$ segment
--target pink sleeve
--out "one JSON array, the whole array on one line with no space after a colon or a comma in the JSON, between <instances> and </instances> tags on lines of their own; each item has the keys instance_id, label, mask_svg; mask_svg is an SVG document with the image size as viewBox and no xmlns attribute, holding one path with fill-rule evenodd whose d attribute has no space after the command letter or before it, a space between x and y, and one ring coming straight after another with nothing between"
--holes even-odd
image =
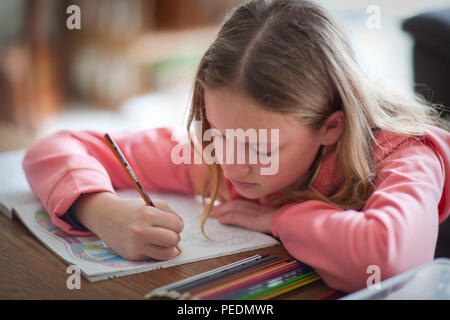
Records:
<instances>
[{"instance_id":1,"label":"pink sleeve","mask_svg":"<svg viewBox=\"0 0 450 320\"><path fill-rule=\"evenodd\" d=\"M104 191L114 193L114 188L134 188L133 184L125 171L110 149L101 133L86 131L77 132L65 131L60 131L39 141L26 152L23 164L24 170L32 190L37 195L52 218L53 222L67 232L77 235L90 234L87 230L74 223L66 213L75 200L82 194L87 193ZM171 160L171 152L173 147L180 142L171 139L172 130L164 128L160 128L130 133L121 133L111 134L112 138L116 141L139 180L147 190L168 190L189 193L193 192L188 165L180 164L174 164Z\"/></svg>"},{"instance_id":2,"label":"pink sleeve","mask_svg":"<svg viewBox=\"0 0 450 320\"><path fill-rule=\"evenodd\" d=\"M284 206L276 213L271 222L271 230L274 236L279 237L285 247L294 257L312 266L329 286L347 292L351 292L365 287L369 276L367 268L372 265L379 266L382 280L433 260L438 231L438 204L441 198L445 178L440 158L430 147L415 140L406 148L396 151L380 163L374 192L367 202L362 211L343 210L323 202L314 200Z\"/></svg>"}]
</instances>

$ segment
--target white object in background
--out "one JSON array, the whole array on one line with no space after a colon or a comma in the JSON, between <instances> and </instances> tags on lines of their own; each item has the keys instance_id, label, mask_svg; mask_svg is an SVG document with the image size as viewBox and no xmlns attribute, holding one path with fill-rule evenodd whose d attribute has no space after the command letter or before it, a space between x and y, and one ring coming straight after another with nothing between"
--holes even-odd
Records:
<instances>
[{"instance_id":1,"label":"white object in background","mask_svg":"<svg viewBox=\"0 0 450 320\"><path fill-rule=\"evenodd\" d=\"M450 300L450 259L444 258L439 258L428 264L423 265L401 274L393 277L381 282L379 289L364 289L344 297L340 300L432 300Z\"/></svg>"}]
</instances>

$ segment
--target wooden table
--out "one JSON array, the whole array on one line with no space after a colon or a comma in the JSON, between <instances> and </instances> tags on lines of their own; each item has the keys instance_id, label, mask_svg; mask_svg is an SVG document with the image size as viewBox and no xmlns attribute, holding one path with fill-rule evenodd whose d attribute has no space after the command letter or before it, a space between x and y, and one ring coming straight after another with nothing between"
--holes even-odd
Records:
<instances>
[{"instance_id":1,"label":"wooden table","mask_svg":"<svg viewBox=\"0 0 450 320\"><path fill-rule=\"evenodd\" d=\"M67 265L50 251L28 231L18 219L12 220L0 213L0 299L144 299L144 294L156 288L209 270L244 258L259 253L285 257L289 255L283 247L277 246L225 256L158 270L91 283L82 277L80 289L68 290L66 282L70 274L66 273ZM283 295L278 299L314 299L330 290L324 282L320 281Z\"/></svg>"}]
</instances>

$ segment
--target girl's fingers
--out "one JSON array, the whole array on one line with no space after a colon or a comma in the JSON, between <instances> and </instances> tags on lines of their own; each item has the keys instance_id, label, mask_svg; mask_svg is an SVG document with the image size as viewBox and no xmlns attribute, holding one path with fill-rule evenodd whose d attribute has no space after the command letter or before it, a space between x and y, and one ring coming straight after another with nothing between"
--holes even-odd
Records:
<instances>
[{"instance_id":1,"label":"girl's fingers","mask_svg":"<svg viewBox=\"0 0 450 320\"><path fill-rule=\"evenodd\" d=\"M265 232L270 232L270 222L271 218L276 211L276 210L245 200L231 200L233 201L226 202L212 209L211 216L217 219L220 223L240 226L254 231Z\"/></svg>"},{"instance_id":2,"label":"girl's fingers","mask_svg":"<svg viewBox=\"0 0 450 320\"><path fill-rule=\"evenodd\" d=\"M272 217L274 213L270 214L270 213L262 215L252 215L247 213L235 212L230 213L217 218L219 222L223 224L234 225L246 228L253 231L262 232L270 232L270 222Z\"/></svg>"},{"instance_id":3,"label":"girl's fingers","mask_svg":"<svg viewBox=\"0 0 450 320\"><path fill-rule=\"evenodd\" d=\"M237 200L230 200L232 201L222 202L222 203L218 205L213 207L211 212L211 216L218 217L225 214L229 213L231 211L237 211L241 210L245 208L245 204L241 201Z\"/></svg>"},{"instance_id":4,"label":"girl's fingers","mask_svg":"<svg viewBox=\"0 0 450 320\"><path fill-rule=\"evenodd\" d=\"M219 222L225 224L235 225L244 227L250 229L252 229L252 225L254 222L254 217L238 212L233 212L222 216L218 218Z\"/></svg>"},{"instance_id":5,"label":"girl's fingers","mask_svg":"<svg viewBox=\"0 0 450 320\"><path fill-rule=\"evenodd\" d=\"M244 200L234 200L230 201L224 202L217 206L214 206L211 211L210 216L218 218L218 217L222 216L231 212L253 213L261 211L261 205L256 204L250 201Z\"/></svg>"},{"instance_id":6,"label":"girl's fingers","mask_svg":"<svg viewBox=\"0 0 450 320\"><path fill-rule=\"evenodd\" d=\"M179 255L180 254L178 250L174 247L164 247L156 245L151 244L147 244L143 249L143 250L142 254L148 257L159 260L167 260L175 257Z\"/></svg>"},{"instance_id":7,"label":"girl's fingers","mask_svg":"<svg viewBox=\"0 0 450 320\"><path fill-rule=\"evenodd\" d=\"M170 207L167 203L161 200L153 200L154 206L162 210L174 213L176 212L171 208Z\"/></svg>"},{"instance_id":8,"label":"girl's fingers","mask_svg":"<svg viewBox=\"0 0 450 320\"><path fill-rule=\"evenodd\" d=\"M210 213L210 217L218 217L226 213L226 211L221 207L217 206L213 206Z\"/></svg>"},{"instance_id":9,"label":"girl's fingers","mask_svg":"<svg viewBox=\"0 0 450 320\"><path fill-rule=\"evenodd\" d=\"M182 231L184 226L183 220L181 217L170 212L168 212L157 209L157 210L152 217L152 226L166 228L178 233Z\"/></svg>"},{"instance_id":10,"label":"girl's fingers","mask_svg":"<svg viewBox=\"0 0 450 320\"><path fill-rule=\"evenodd\" d=\"M169 212L174 214L181 219L182 219L180 215L175 212L167 203L161 200L153 200L155 207L163 211Z\"/></svg>"},{"instance_id":11,"label":"girl's fingers","mask_svg":"<svg viewBox=\"0 0 450 320\"><path fill-rule=\"evenodd\" d=\"M152 244L157 245L163 247L175 247L179 243L181 239L179 234L171 230L165 228L159 227L152 227L147 229L141 234L147 244Z\"/></svg>"}]
</instances>

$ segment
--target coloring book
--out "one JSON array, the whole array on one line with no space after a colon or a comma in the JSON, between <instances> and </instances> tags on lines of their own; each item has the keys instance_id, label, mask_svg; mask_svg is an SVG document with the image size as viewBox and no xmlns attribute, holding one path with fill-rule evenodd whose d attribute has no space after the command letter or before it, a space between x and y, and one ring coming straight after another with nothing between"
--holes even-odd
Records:
<instances>
[{"instance_id":1,"label":"coloring book","mask_svg":"<svg viewBox=\"0 0 450 320\"><path fill-rule=\"evenodd\" d=\"M117 254L96 236L72 236L53 224L49 216L37 197L31 192L21 167L24 151L3 153L0 157L1 178L10 178L1 180L5 184L0 187L0 210L10 217L17 216L36 238L65 262L71 265L77 265L84 276L90 281L95 281L168 267L270 246L280 243L268 235L247 230L239 227L221 225L216 219L208 219L205 226L205 231L212 240L207 239L201 232L199 215L202 211L203 207L197 198L180 194L151 192L150 196L154 199L163 200L184 219L184 228L181 234L181 247L184 251L175 258L164 261L150 259L142 261L127 261ZM115 190L119 196L141 198L136 190Z\"/></svg>"}]
</instances>

